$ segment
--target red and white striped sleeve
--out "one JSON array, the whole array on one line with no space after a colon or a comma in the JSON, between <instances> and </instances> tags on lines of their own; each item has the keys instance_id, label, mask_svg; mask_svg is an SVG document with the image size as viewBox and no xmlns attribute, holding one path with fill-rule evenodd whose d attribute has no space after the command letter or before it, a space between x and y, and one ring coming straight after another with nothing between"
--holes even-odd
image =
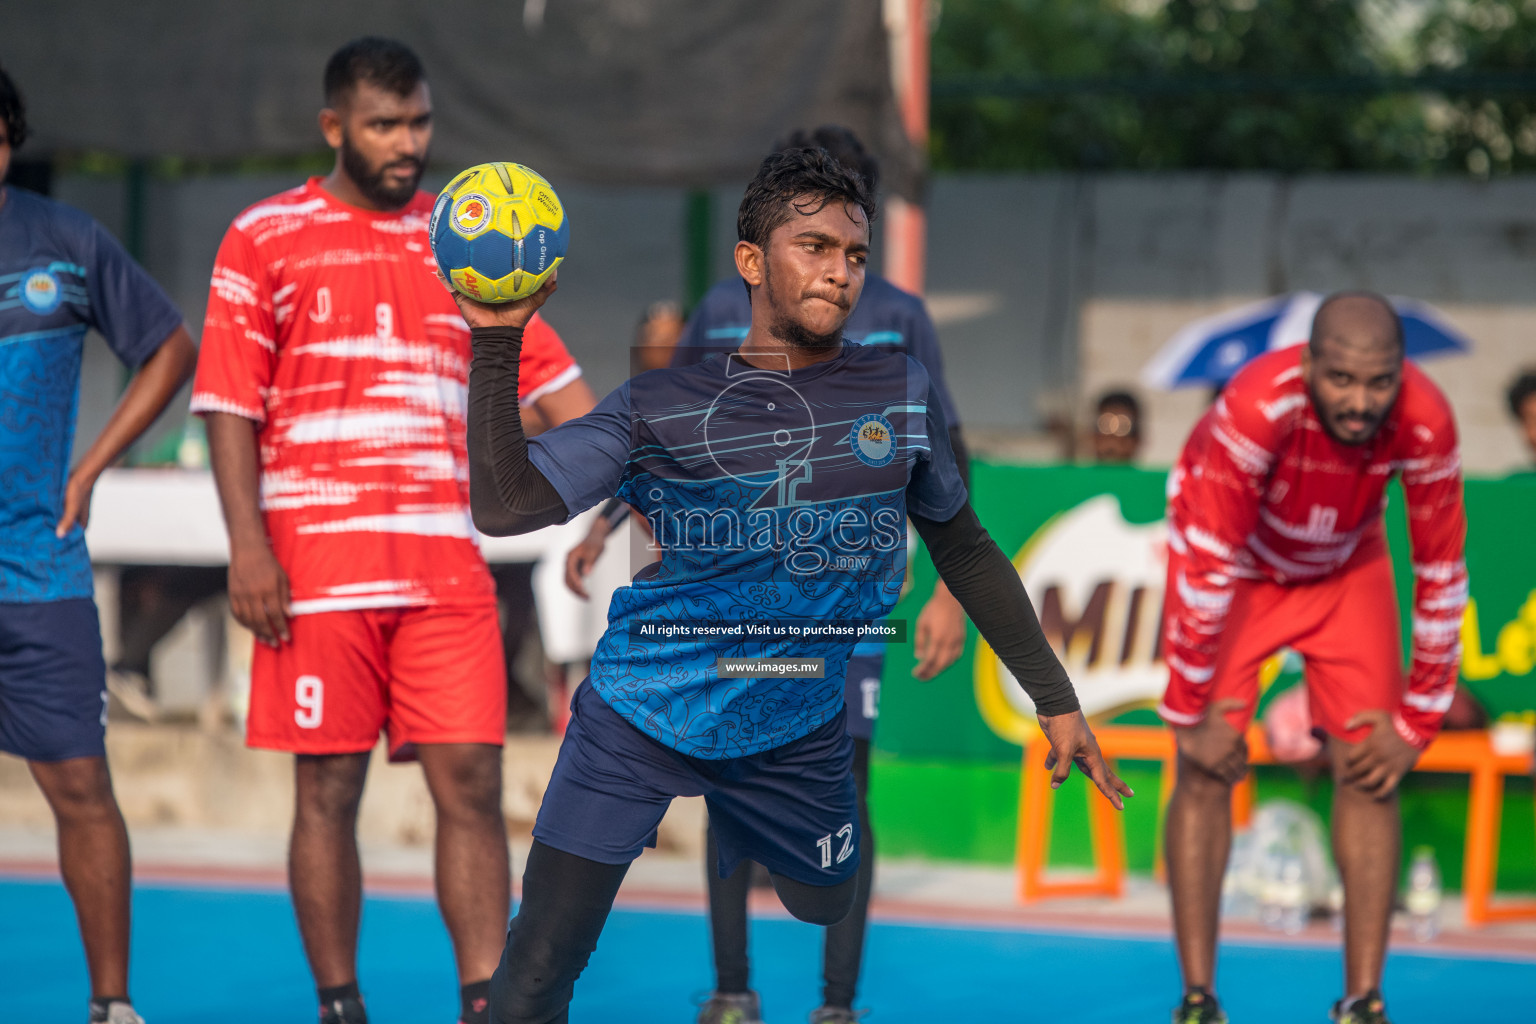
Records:
<instances>
[{"instance_id":1,"label":"red and white striped sleeve","mask_svg":"<svg viewBox=\"0 0 1536 1024\"><path fill-rule=\"evenodd\" d=\"M1459 673L1461 627L1468 598L1468 577L1464 557L1466 522L1457 431L1449 404L1426 378L1424 392L1414 394L1414 422L1403 431L1410 448L1403 459L1402 478L1407 507L1415 588L1412 622L1411 664L1407 688L1393 721L1400 735L1418 748L1426 747L1438 733L1444 715L1451 705Z\"/></svg>"},{"instance_id":2,"label":"red and white striped sleeve","mask_svg":"<svg viewBox=\"0 0 1536 1024\"><path fill-rule=\"evenodd\" d=\"M1164 625L1164 655L1171 674L1197 687L1209 683L1232 602L1236 578L1254 573L1246 544L1258 521L1261 503L1278 447L1278 426L1261 408L1262 384L1251 374L1239 375L1195 427L1169 480L1169 558L1175 568L1168 585L1177 589L1177 600L1168 601L1170 613Z\"/></svg>"},{"instance_id":3,"label":"red and white striped sleeve","mask_svg":"<svg viewBox=\"0 0 1536 1024\"><path fill-rule=\"evenodd\" d=\"M266 402L276 363L276 321L266 269L249 237L236 225L232 225L223 239L215 261L190 409L198 415L213 412L239 415L261 423L266 420Z\"/></svg>"},{"instance_id":4,"label":"red and white striped sleeve","mask_svg":"<svg viewBox=\"0 0 1536 1024\"><path fill-rule=\"evenodd\" d=\"M524 405L531 405L545 396L558 391L582 376L581 368L568 351L558 333L536 312L525 328L519 368L519 402Z\"/></svg>"}]
</instances>

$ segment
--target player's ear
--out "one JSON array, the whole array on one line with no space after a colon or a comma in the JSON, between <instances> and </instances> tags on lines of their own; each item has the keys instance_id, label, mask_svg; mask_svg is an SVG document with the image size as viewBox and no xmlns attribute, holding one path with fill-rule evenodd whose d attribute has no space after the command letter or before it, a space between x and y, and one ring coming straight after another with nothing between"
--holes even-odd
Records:
<instances>
[{"instance_id":1,"label":"player's ear","mask_svg":"<svg viewBox=\"0 0 1536 1024\"><path fill-rule=\"evenodd\" d=\"M341 148L343 133L343 121L341 112L328 106L319 111L318 124L330 148L337 149Z\"/></svg>"},{"instance_id":2,"label":"player's ear","mask_svg":"<svg viewBox=\"0 0 1536 1024\"><path fill-rule=\"evenodd\" d=\"M735 263L739 274L750 287L761 286L763 279L763 266L764 254L762 249L750 242L742 240L737 242L734 252Z\"/></svg>"}]
</instances>

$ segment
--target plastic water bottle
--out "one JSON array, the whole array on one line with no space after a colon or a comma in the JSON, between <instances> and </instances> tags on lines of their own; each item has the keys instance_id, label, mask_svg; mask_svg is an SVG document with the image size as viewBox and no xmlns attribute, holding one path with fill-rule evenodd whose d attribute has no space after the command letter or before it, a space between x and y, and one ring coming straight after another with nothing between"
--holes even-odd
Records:
<instances>
[{"instance_id":1,"label":"plastic water bottle","mask_svg":"<svg viewBox=\"0 0 1536 1024\"><path fill-rule=\"evenodd\" d=\"M1307 894L1303 878L1304 872L1302 860L1291 851L1271 850L1266 859L1259 919L1266 928L1295 935L1303 930L1308 913Z\"/></svg>"},{"instance_id":2,"label":"plastic water bottle","mask_svg":"<svg viewBox=\"0 0 1536 1024\"><path fill-rule=\"evenodd\" d=\"M180 468L186 470L200 470L207 469L209 465L208 445L204 426L200 416L189 416L184 427L182 436L177 449L177 463Z\"/></svg>"},{"instance_id":3,"label":"plastic water bottle","mask_svg":"<svg viewBox=\"0 0 1536 1024\"><path fill-rule=\"evenodd\" d=\"M1442 887L1440 873L1433 849L1423 845L1415 850L1409 871L1407 888L1404 897L1404 904L1409 916L1411 932L1416 940L1423 942L1431 941L1438 933L1440 925L1439 915L1442 898Z\"/></svg>"},{"instance_id":4,"label":"plastic water bottle","mask_svg":"<svg viewBox=\"0 0 1536 1024\"><path fill-rule=\"evenodd\" d=\"M1281 860L1277 899L1279 911L1278 927L1282 932L1292 935L1298 934L1304 929L1309 911L1303 865L1299 856L1288 854Z\"/></svg>"},{"instance_id":5,"label":"plastic water bottle","mask_svg":"<svg viewBox=\"0 0 1536 1024\"><path fill-rule=\"evenodd\" d=\"M1330 925L1334 931L1342 933L1344 926L1344 906L1345 898L1341 883L1335 882L1330 888L1328 894L1328 906Z\"/></svg>"}]
</instances>

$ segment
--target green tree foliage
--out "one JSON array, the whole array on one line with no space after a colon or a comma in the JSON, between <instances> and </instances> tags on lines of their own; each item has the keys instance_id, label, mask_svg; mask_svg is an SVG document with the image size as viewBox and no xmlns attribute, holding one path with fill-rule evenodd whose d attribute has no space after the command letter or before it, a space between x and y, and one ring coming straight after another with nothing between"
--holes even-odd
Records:
<instances>
[{"instance_id":1,"label":"green tree foliage","mask_svg":"<svg viewBox=\"0 0 1536 1024\"><path fill-rule=\"evenodd\" d=\"M1429 119L1434 131L1436 165L1452 170L1463 169L1478 176L1536 169L1536 91L1472 91L1430 106ZM1450 69L1472 68L1486 72L1530 72L1536 68L1536 0L1456 0L1438 4L1416 37L1417 47L1427 67Z\"/></svg>"},{"instance_id":2,"label":"green tree foliage","mask_svg":"<svg viewBox=\"0 0 1536 1024\"><path fill-rule=\"evenodd\" d=\"M1411 87L1421 71L1525 71L1536 67L1536 0L1000 0L947 0L933 46L932 159L945 169L1270 169L1289 172L1480 170L1474 152L1487 153L1487 171L1527 166L1536 137L1530 101L1464 93L1450 99Z\"/></svg>"}]
</instances>

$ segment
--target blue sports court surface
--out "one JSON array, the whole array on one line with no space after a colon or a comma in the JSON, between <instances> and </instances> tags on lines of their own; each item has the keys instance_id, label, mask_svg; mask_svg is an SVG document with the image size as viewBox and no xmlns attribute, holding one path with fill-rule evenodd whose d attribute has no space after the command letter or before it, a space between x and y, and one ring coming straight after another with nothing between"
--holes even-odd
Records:
<instances>
[{"instance_id":1,"label":"blue sports court surface","mask_svg":"<svg viewBox=\"0 0 1536 1024\"><path fill-rule=\"evenodd\" d=\"M861 1002L873 1007L870 1024L976 1021L1128 1024L1166 1021L1176 991L1174 954L1166 937L1130 937L932 924L877 922L871 926ZM148 884L135 890L133 995L150 1024L306 1024L315 1018L313 996L286 894L280 891ZM692 1000L710 985L705 917L696 910L657 911L618 908L578 989L571 1020L577 1024L692 1024ZM4 992L3 1019L31 1024L82 1024L87 990L71 904L56 880L0 879L0 986ZM447 937L429 897L371 895L366 903L361 949L361 978L374 1024L453 1024L458 1003ZM1409 951L1393 954L1386 984L1395 1024L1531 1020L1536 991L1536 961ZM1339 953L1323 945L1232 943L1223 948L1222 994L1234 1024L1298 1024L1325 1021L1328 1002L1337 995ZM768 1024L801 1023L818 1001L820 930L787 919L770 917L753 921L753 983L762 993Z\"/></svg>"}]
</instances>

